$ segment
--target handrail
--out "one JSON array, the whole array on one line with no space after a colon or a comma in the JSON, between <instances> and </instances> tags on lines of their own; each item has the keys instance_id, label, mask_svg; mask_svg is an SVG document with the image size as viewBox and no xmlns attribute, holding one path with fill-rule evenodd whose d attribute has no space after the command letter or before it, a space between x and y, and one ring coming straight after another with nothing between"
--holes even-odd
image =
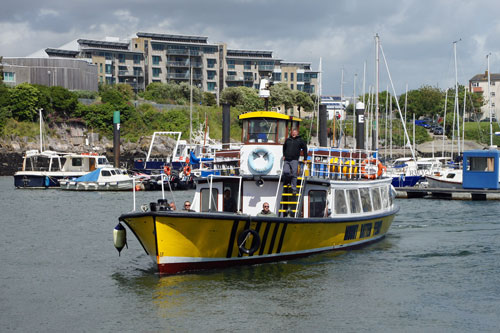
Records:
<instances>
[{"instance_id":1,"label":"handrail","mask_svg":"<svg viewBox=\"0 0 500 333\"><path fill-rule=\"evenodd\" d=\"M281 170L277 187L275 198L275 213L277 214L279 213L278 196L280 188L281 180L283 172L282 170L283 168L284 161L282 158L280 165L280 170Z\"/></svg>"}]
</instances>

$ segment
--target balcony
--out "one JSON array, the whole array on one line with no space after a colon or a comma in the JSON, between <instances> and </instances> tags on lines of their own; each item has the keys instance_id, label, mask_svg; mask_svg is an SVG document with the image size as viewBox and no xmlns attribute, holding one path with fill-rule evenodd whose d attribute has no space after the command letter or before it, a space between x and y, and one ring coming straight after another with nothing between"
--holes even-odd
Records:
<instances>
[{"instance_id":1,"label":"balcony","mask_svg":"<svg viewBox=\"0 0 500 333\"><path fill-rule=\"evenodd\" d=\"M167 79L185 80L189 80L190 78L190 77L189 73L183 74L185 73L168 73L167 75ZM203 79L203 75L201 74L193 74L193 80L201 80Z\"/></svg>"},{"instance_id":2,"label":"balcony","mask_svg":"<svg viewBox=\"0 0 500 333\"><path fill-rule=\"evenodd\" d=\"M226 77L226 81L239 82L245 81L243 80L245 79L241 76L232 75L229 75Z\"/></svg>"},{"instance_id":3,"label":"balcony","mask_svg":"<svg viewBox=\"0 0 500 333\"><path fill-rule=\"evenodd\" d=\"M132 71L119 70L118 76L129 77L142 77L143 75L143 73L142 72Z\"/></svg>"},{"instance_id":4,"label":"balcony","mask_svg":"<svg viewBox=\"0 0 500 333\"><path fill-rule=\"evenodd\" d=\"M274 69L274 65L258 65L258 70L261 71L273 71Z\"/></svg>"},{"instance_id":5,"label":"balcony","mask_svg":"<svg viewBox=\"0 0 500 333\"><path fill-rule=\"evenodd\" d=\"M168 67L185 67L189 68L190 66L189 61L168 61L167 64ZM200 68L202 67L202 63L200 62L191 62L191 66L196 68Z\"/></svg>"},{"instance_id":6,"label":"balcony","mask_svg":"<svg viewBox=\"0 0 500 333\"><path fill-rule=\"evenodd\" d=\"M168 51L167 49L167 54L178 55L199 56L200 55L200 51L196 51L185 49L169 49Z\"/></svg>"}]
</instances>

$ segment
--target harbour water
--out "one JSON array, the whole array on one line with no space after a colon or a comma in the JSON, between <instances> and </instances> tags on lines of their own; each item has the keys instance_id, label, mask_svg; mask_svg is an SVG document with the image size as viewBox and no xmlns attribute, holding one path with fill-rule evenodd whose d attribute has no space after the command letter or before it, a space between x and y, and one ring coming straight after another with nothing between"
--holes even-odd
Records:
<instances>
[{"instance_id":1,"label":"harbour water","mask_svg":"<svg viewBox=\"0 0 500 333\"><path fill-rule=\"evenodd\" d=\"M385 239L373 245L354 251L321 254L293 261L181 275L160 277L135 237L129 231L128 244L119 257L113 245L112 231L120 214L132 210L132 193L78 192L63 192L56 190L14 190L12 177L0 177L0 331L77 332L239 331L354 332L366 331L375 332L497 332L500 325L500 205L496 202L451 201L414 199L397 199L401 209ZM154 201L161 196L161 192L138 192L137 205ZM178 208L184 200L192 198L193 191L174 192Z\"/></svg>"}]
</instances>

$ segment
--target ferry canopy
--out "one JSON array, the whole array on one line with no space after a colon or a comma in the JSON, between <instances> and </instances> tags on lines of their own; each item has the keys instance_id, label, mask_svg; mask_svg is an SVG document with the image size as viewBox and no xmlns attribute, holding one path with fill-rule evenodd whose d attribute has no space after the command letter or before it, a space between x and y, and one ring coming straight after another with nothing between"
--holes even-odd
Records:
<instances>
[{"instance_id":1,"label":"ferry canopy","mask_svg":"<svg viewBox=\"0 0 500 333\"><path fill-rule=\"evenodd\" d=\"M301 121L301 119L299 118L287 115L273 111L252 111L254 112L250 112L242 114L239 117L240 120L244 119L259 118L268 118L281 119L286 120Z\"/></svg>"}]
</instances>

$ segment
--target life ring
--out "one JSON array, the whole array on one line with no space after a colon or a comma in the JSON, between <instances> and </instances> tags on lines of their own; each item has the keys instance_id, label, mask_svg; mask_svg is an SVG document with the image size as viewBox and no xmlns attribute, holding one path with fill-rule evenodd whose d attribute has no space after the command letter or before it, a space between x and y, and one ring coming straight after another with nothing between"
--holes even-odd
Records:
<instances>
[{"instance_id":1,"label":"life ring","mask_svg":"<svg viewBox=\"0 0 500 333\"><path fill-rule=\"evenodd\" d=\"M164 168L164 173L169 176L171 175L171 168L169 166L165 165Z\"/></svg>"},{"instance_id":2,"label":"life ring","mask_svg":"<svg viewBox=\"0 0 500 333\"><path fill-rule=\"evenodd\" d=\"M251 229L247 229L242 231L238 237L238 247L241 252L246 254L251 255L257 251L260 247L261 241L259 234L255 230ZM250 233L253 237L252 242L250 248L246 248L245 245L247 239Z\"/></svg>"},{"instance_id":3,"label":"life ring","mask_svg":"<svg viewBox=\"0 0 500 333\"><path fill-rule=\"evenodd\" d=\"M188 165L184 167L183 170L185 176L189 176L191 172L191 169L189 165Z\"/></svg>"},{"instance_id":4,"label":"life ring","mask_svg":"<svg viewBox=\"0 0 500 333\"><path fill-rule=\"evenodd\" d=\"M248 157L248 165L252 173L261 174L267 174L272 168L274 164L274 155L269 151L265 148L261 147L258 147L251 151Z\"/></svg>"},{"instance_id":5,"label":"life ring","mask_svg":"<svg viewBox=\"0 0 500 333\"><path fill-rule=\"evenodd\" d=\"M369 179L376 179L376 178L381 176L386 169L386 167L378 160L374 158L370 159L365 159L361 164L361 172L363 177ZM372 170L367 170L367 165L376 165L377 167L377 171L376 173L368 172Z\"/></svg>"}]
</instances>

